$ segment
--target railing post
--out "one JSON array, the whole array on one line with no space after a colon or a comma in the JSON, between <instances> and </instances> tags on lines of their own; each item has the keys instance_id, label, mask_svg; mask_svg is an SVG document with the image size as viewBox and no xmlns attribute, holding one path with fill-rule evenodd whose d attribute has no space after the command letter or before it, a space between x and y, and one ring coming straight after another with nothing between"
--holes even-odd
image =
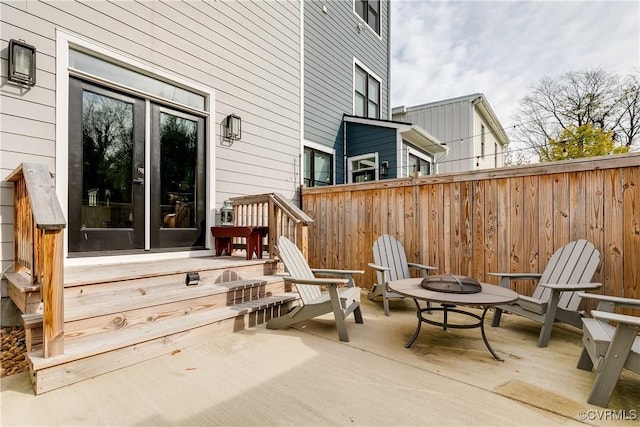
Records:
<instances>
[{"instance_id":1,"label":"railing post","mask_svg":"<svg viewBox=\"0 0 640 427\"><path fill-rule=\"evenodd\" d=\"M273 198L269 197L268 202L268 225L269 229L268 238L269 241L268 246L269 257L272 258L275 252L274 247L276 246L277 232L276 233L277 226L276 205Z\"/></svg>"},{"instance_id":2,"label":"railing post","mask_svg":"<svg viewBox=\"0 0 640 427\"><path fill-rule=\"evenodd\" d=\"M64 301L63 296L64 292L63 277L63 235L62 230L43 230L43 234L42 238L44 253L42 255L42 268L44 279L41 284L41 292L44 304L43 319L43 336L44 358L53 357L64 353Z\"/></svg>"}]
</instances>

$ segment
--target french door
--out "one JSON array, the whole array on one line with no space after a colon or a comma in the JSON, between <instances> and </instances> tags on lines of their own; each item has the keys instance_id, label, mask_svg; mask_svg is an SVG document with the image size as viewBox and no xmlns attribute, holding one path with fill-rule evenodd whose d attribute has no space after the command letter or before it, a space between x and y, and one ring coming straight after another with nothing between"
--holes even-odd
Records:
<instances>
[{"instance_id":1,"label":"french door","mask_svg":"<svg viewBox=\"0 0 640 427\"><path fill-rule=\"evenodd\" d=\"M204 118L153 103L144 99L70 77L69 122L69 253L111 252L179 249L204 247L205 202L204 133Z\"/></svg>"}]
</instances>

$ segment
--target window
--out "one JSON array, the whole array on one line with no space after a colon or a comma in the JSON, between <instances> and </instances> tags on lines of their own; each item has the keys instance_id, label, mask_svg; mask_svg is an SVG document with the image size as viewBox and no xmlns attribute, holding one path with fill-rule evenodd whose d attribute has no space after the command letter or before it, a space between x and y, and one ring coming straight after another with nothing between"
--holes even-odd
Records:
<instances>
[{"instance_id":1,"label":"window","mask_svg":"<svg viewBox=\"0 0 640 427\"><path fill-rule=\"evenodd\" d=\"M497 168L498 168L498 144L496 143L494 143L494 167Z\"/></svg>"},{"instance_id":2,"label":"window","mask_svg":"<svg viewBox=\"0 0 640 427\"><path fill-rule=\"evenodd\" d=\"M376 34L380 35L380 0L355 0L354 6L355 10L358 15Z\"/></svg>"},{"instance_id":3,"label":"window","mask_svg":"<svg viewBox=\"0 0 640 427\"><path fill-rule=\"evenodd\" d=\"M361 117L380 119L380 81L370 74L357 64L354 64L354 115Z\"/></svg>"},{"instance_id":4,"label":"window","mask_svg":"<svg viewBox=\"0 0 640 427\"><path fill-rule=\"evenodd\" d=\"M349 158L349 182L357 183L360 182L365 182L377 180L378 162L377 154L366 154L368 155L357 156Z\"/></svg>"},{"instance_id":5,"label":"window","mask_svg":"<svg viewBox=\"0 0 640 427\"><path fill-rule=\"evenodd\" d=\"M333 183L333 155L307 147L305 147L304 152L304 185L307 187L314 187L332 185Z\"/></svg>"},{"instance_id":6,"label":"window","mask_svg":"<svg viewBox=\"0 0 640 427\"><path fill-rule=\"evenodd\" d=\"M406 170L406 176L410 177L413 176L427 176L431 174L431 159L425 154L410 147L407 147Z\"/></svg>"}]
</instances>

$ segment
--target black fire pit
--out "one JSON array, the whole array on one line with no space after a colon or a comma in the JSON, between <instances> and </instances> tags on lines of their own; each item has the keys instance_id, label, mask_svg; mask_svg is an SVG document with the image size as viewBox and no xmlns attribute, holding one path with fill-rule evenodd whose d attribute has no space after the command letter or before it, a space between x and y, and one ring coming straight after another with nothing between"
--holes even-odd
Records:
<instances>
[{"instance_id":1,"label":"black fire pit","mask_svg":"<svg viewBox=\"0 0 640 427\"><path fill-rule=\"evenodd\" d=\"M478 293L482 291L482 286L478 281L470 277L461 276L450 274L446 274L442 275L437 275L429 276L420 283L422 287L428 290L439 292L465 294L474 293Z\"/></svg>"}]
</instances>

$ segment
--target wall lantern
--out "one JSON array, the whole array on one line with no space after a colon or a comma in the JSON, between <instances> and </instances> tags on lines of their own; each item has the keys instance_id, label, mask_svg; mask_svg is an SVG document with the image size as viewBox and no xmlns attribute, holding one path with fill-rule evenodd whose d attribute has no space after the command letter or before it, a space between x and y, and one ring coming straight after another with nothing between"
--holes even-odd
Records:
<instances>
[{"instance_id":1,"label":"wall lantern","mask_svg":"<svg viewBox=\"0 0 640 427\"><path fill-rule=\"evenodd\" d=\"M380 175L383 176L387 176L389 168L389 162L387 161L385 161L381 163L380 168Z\"/></svg>"},{"instance_id":2,"label":"wall lantern","mask_svg":"<svg viewBox=\"0 0 640 427\"><path fill-rule=\"evenodd\" d=\"M241 139L241 118L234 114L230 114L225 118L224 135L225 139L231 140L233 141Z\"/></svg>"},{"instance_id":3,"label":"wall lantern","mask_svg":"<svg viewBox=\"0 0 640 427\"><path fill-rule=\"evenodd\" d=\"M30 86L34 86L36 82L36 48L21 41L13 39L9 41L8 62L9 66L8 71L8 80L13 82Z\"/></svg>"}]
</instances>

